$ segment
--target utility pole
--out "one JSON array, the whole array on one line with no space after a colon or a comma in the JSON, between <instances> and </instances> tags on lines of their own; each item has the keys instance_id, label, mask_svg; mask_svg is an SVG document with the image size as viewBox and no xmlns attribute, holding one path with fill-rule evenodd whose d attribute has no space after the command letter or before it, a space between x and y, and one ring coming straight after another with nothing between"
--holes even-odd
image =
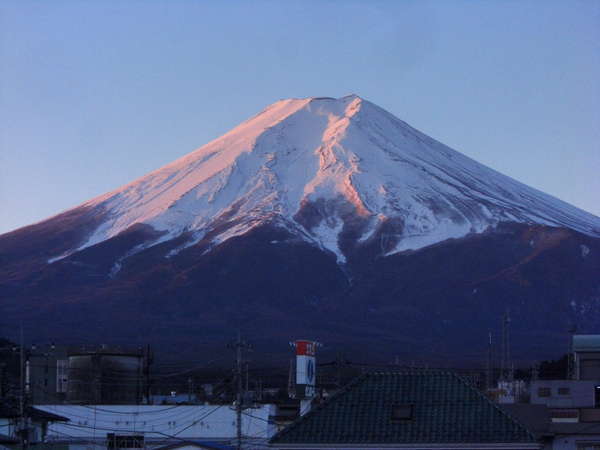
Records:
<instances>
[{"instance_id":1,"label":"utility pole","mask_svg":"<svg viewBox=\"0 0 600 450\"><path fill-rule=\"evenodd\" d=\"M21 323L20 332L20 390L19 403L20 423L19 432L21 445L21 449L27 449L29 446L29 436L27 412L26 402L25 381L25 376L24 372L25 368L24 342L23 333L23 326Z\"/></svg>"},{"instance_id":2,"label":"utility pole","mask_svg":"<svg viewBox=\"0 0 600 450\"><path fill-rule=\"evenodd\" d=\"M288 381L288 395L291 399L296 397L295 384L295 379L293 378L294 372L294 360L292 359L291 358L289 366Z\"/></svg>"},{"instance_id":3,"label":"utility pole","mask_svg":"<svg viewBox=\"0 0 600 450\"><path fill-rule=\"evenodd\" d=\"M236 416L236 449L241 450L242 446L242 425L243 397L244 399L243 390L243 362L242 351L245 349L249 349L250 347L241 337L241 332L238 330L237 340L229 346L235 350L236 359L235 357L235 363L234 376L236 384L236 400L235 404Z\"/></svg>"},{"instance_id":4,"label":"utility pole","mask_svg":"<svg viewBox=\"0 0 600 450\"><path fill-rule=\"evenodd\" d=\"M151 394L150 375L151 353L150 345L148 343L145 348L144 367L144 393L146 397L146 404L151 404Z\"/></svg>"},{"instance_id":5,"label":"utility pole","mask_svg":"<svg viewBox=\"0 0 600 450\"><path fill-rule=\"evenodd\" d=\"M566 372L567 379L575 379L575 365L573 347L573 337L577 332L577 328L575 324L572 324L568 330L568 338L569 340L568 344L567 363L567 374Z\"/></svg>"},{"instance_id":6,"label":"utility pole","mask_svg":"<svg viewBox=\"0 0 600 450\"><path fill-rule=\"evenodd\" d=\"M492 387L493 380L492 379L492 334L490 330L489 335L488 345L487 372L487 380L486 384L487 389L491 389Z\"/></svg>"},{"instance_id":7,"label":"utility pole","mask_svg":"<svg viewBox=\"0 0 600 450\"><path fill-rule=\"evenodd\" d=\"M531 370L531 380L533 381L537 381L539 375L539 371L538 364L539 363L535 362L532 367Z\"/></svg>"},{"instance_id":8,"label":"utility pole","mask_svg":"<svg viewBox=\"0 0 600 450\"><path fill-rule=\"evenodd\" d=\"M512 375L511 368L510 357L509 327L510 322L511 322L509 309L508 308L503 316L502 323L502 345L501 368L501 378L505 380L510 378L509 371Z\"/></svg>"}]
</instances>

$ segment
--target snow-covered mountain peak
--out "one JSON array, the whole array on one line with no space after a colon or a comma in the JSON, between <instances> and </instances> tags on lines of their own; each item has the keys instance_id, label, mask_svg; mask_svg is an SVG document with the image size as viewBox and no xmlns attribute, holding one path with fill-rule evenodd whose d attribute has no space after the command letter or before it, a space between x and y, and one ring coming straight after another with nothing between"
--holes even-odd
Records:
<instances>
[{"instance_id":1,"label":"snow-covered mountain peak","mask_svg":"<svg viewBox=\"0 0 600 450\"><path fill-rule=\"evenodd\" d=\"M319 97L280 100L222 136L187 155L121 188L83 204L102 212L104 220L78 249L84 248L115 236L138 223L146 224L161 232L161 237L147 246L185 234L191 236L184 246L192 245L210 232L215 245L267 221L274 221L301 237L335 253L340 263L346 261L338 237L351 226L360 234L359 243L385 235L384 254L416 249L445 240L483 231L502 222L523 222L568 227L587 234L600 236L600 219L498 173L426 136L377 106L353 94L338 99Z\"/></svg>"}]
</instances>

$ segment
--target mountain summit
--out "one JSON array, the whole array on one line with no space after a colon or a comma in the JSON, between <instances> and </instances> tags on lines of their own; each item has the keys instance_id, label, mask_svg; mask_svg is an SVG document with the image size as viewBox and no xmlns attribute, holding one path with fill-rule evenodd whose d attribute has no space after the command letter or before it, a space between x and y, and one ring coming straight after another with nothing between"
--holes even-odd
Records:
<instances>
[{"instance_id":1,"label":"mountain summit","mask_svg":"<svg viewBox=\"0 0 600 450\"><path fill-rule=\"evenodd\" d=\"M335 254L339 263L346 263L346 256L340 246L340 235L352 232L358 243L377 238L385 229L384 255L422 248L445 240L482 232L503 222L513 222L567 227L593 236L600 236L600 219L498 173L426 136L377 106L355 95L338 98L287 99L275 103L221 137L170 164L123 187L83 204L104 218L85 239L62 255L53 255L51 261L114 237L137 224L149 225L158 233L135 251L187 234L188 238L170 252L169 256L200 241L209 234L214 245L242 234L267 221L274 221L310 242Z\"/></svg>"},{"instance_id":2,"label":"mountain summit","mask_svg":"<svg viewBox=\"0 0 600 450\"><path fill-rule=\"evenodd\" d=\"M205 146L131 183L46 220L0 236L0 316L7 323L25 323L25 335L36 341L153 344L162 355L213 356L237 328L268 357L287 365L287 342L301 336L327 343L322 352L352 351L353 359L389 361L392 356L444 361L484 361L488 332L499 333L502 317L510 310L512 354L522 358L550 358L562 352L567 330L576 324L579 332L600 332L600 219L492 170L430 138L370 102L354 96L281 100Z\"/></svg>"}]
</instances>

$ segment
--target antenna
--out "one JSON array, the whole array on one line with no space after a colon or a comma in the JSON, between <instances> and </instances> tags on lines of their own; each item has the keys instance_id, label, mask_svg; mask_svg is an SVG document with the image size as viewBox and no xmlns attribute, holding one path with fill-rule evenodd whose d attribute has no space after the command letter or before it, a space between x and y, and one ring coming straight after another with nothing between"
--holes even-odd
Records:
<instances>
[{"instance_id":1,"label":"antenna","mask_svg":"<svg viewBox=\"0 0 600 450\"><path fill-rule=\"evenodd\" d=\"M19 433L20 433L21 448L25 449L29 448L29 419L27 414L28 388L26 391L26 384L25 377L28 376L28 370L26 375L25 372L25 365L24 342L23 324L21 322L20 329L20 347L19 351L20 365L20 388L19 390L20 394L19 399L20 421Z\"/></svg>"},{"instance_id":2,"label":"antenna","mask_svg":"<svg viewBox=\"0 0 600 450\"><path fill-rule=\"evenodd\" d=\"M512 373L510 359L510 348L509 329L509 325L511 321L509 308L507 308L502 318L502 339L501 372L501 378L505 380L511 378Z\"/></svg>"}]
</instances>

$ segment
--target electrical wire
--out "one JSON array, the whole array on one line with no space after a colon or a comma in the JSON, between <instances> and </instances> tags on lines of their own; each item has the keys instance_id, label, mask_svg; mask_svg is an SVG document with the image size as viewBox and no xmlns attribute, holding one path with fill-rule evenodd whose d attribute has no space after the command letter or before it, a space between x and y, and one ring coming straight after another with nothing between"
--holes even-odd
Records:
<instances>
[{"instance_id":1,"label":"electrical wire","mask_svg":"<svg viewBox=\"0 0 600 450\"><path fill-rule=\"evenodd\" d=\"M137 434L148 435L154 435L158 434L172 439L176 439L182 441L187 441L187 439L182 439L177 436L212 414L225 405L218 405L217 407L205 414L199 418L195 419L191 424L185 427L178 431L174 434L170 434L155 430L149 431L136 431ZM133 431L129 429L116 428L102 427L92 427L85 425L80 425L63 423L62 426L78 429L94 429L106 431L117 432L130 433Z\"/></svg>"},{"instance_id":2,"label":"electrical wire","mask_svg":"<svg viewBox=\"0 0 600 450\"><path fill-rule=\"evenodd\" d=\"M192 409L195 407L186 405L185 409L176 414L158 417L154 420L144 419L140 420L146 425L151 426L163 426L171 422L175 422L182 419L186 419L197 412ZM59 415L63 415L79 419L80 422L84 420L84 424L80 423L77 425L87 426L88 421L92 420L92 417L79 414L71 411L65 412L56 405L45 405L44 407ZM97 420L100 422L114 422L118 424L121 420L117 421L111 420L107 417L102 417ZM83 405L71 405L76 407L80 407ZM130 414L135 419L136 414ZM89 409L93 409L93 407L88 407ZM124 421L127 423L130 420ZM130 421L134 423L134 420Z\"/></svg>"},{"instance_id":3,"label":"electrical wire","mask_svg":"<svg viewBox=\"0 0 600 450\"><path fill-rule=\"evenodd\" d=\"M184 406L189 406L187 405L176 405L168 407L158 410L153 410L144 412L132 411L122 411L100 408L95 406L81 405L77 405L85 408L94 409L98 411L111 413L116 414L123 414L132 415L141 414L160 413L166 411L172 410Z\"/></svg>"}]
</instances>

